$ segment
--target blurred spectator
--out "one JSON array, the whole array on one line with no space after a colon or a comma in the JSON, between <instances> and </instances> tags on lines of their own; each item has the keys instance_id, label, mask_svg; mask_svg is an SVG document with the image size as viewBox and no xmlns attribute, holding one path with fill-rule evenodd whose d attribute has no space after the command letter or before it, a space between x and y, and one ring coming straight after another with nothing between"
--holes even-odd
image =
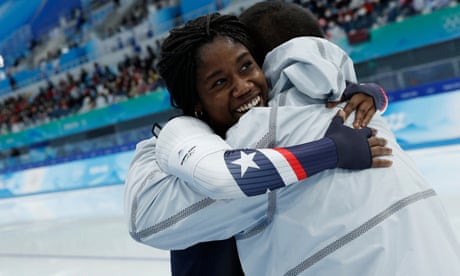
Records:
<instances>
[{"instance_id":1,"label":"blurred spectator","mask_svg":"<svg viewBox=\"0 0 460 276\"><path fill-rule=\"evenodd\" d=\"M9 82L11 90L16 90L17 86L17 84L12 72L10 71L12 70L8 70L7 73L7 77L9 80Z\"/></svg>"},{"instance_id":2,"label":"blurred spectator","mask_svg":"<svg viewBox=\"0 0 460 276\"><path fill-rule=\"evenodd\" d=\"M90 111L94 109L96 105L95 104L95 100L89 95L87 95L83 98L83 102L81 107L78 113L84 113Z\"/></svg>"},{"instance_id":3,"label":"blurred spectator","mask_svg":"<svg viewBox=\"0 0 460 276\"><path fill-rule=\"evenodd\" d=\"M119 63L117 72L112 71L108 65L101 66L98 62L93 62L93 69L90 73L82 67L78 76L74 76L68 73L65 78L58 81L57 85L48 79L46 87L40 87L38 93L32 93L30 97L23 94L8 97L0 102L0 127L2 134L15 132L60 118L77 112L81 113L105 106L153 91L162 85L154 67L156 56L153 48L149 46L142 57L136 55L131 57L127 56Z\"/></svg>"}]
</instances>

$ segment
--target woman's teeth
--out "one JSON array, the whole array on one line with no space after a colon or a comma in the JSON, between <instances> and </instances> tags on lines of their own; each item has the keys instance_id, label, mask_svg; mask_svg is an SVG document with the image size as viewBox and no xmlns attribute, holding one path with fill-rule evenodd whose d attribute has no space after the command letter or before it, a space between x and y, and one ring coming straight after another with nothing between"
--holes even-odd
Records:
<instances>
[{"instance_id":1,"label":"woman's teeth","mask_svg":"<svg viewBox=\"0 0 460 276\"><path fill-rule=\"evenodd\" d=\"M261 99L260 96L258 96L251 101L251 102L244 104L237 109L235 110L240 113L245 112L255 106L258 105Z\"/></svg>"}]
</instances>

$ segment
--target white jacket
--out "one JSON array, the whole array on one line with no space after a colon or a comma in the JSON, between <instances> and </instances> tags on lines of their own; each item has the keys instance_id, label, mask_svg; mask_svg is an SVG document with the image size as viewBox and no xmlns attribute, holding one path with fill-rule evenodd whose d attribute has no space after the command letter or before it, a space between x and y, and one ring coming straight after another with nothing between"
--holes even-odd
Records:
<instances>
[{"instance_id":1,"label":"white jacket","mask_svg":"<svg viewBox=\"0 0 460 276\"><path fill-rule=\"evenodd\" d=\"M246 197L238 188L226 166L215 162L210 170L195 170L209 157L213 158L231 148L251 148L269 145L289 146L322 138L336 110L328 110L323 105L297 106L279 106L278 102L274 107L251 109L227 134L227 144L220 140L205 124L193 118L179 117L167 124L160 133L160 144L155 137L139 143L126 182L125 205L131 235L139 242L162 249L183 249L200 242L223 239L236 235L239 254L246 275L427 275L460 275L460 254L458 242L436 194L421 176L411 159L400 148L380 115L376 114L370 125L378 130L379 135L387 139L393 151L393 167L350 172L339 169L325 171L296 184L254 197ZM179 172L192 181L186 182L165 173L159 167L157 157L164 169Z\"/></svg>"}]
</instances>

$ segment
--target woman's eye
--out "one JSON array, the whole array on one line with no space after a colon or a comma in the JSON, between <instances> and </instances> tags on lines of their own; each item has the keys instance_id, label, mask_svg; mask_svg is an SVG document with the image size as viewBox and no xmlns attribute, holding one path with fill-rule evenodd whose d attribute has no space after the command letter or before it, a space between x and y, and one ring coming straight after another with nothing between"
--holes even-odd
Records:
<instances>
[{"instance_id":1,"label":"woman's eye","mask_svg":"<svg viewBox=\"0 0 460 276\"><path fill-rule=\"evenodd\" d=\"M249 61L245 63L244 63L242 67L241 68L241 72L243 72L247 70L248 70L248 69L252 64L253 63Z\"/></svg>"},{"instance_id":2,"label":"woman's eye","mask_svg":"<svg viewBox=\"0 0 460 276\"><path fill-rule=\"evenodd\" d=\"M225 81L225 79L220 79L215 82L214 83L212 86L213 88L217 86L222 85Z\"/></svg>"}]
</instances>

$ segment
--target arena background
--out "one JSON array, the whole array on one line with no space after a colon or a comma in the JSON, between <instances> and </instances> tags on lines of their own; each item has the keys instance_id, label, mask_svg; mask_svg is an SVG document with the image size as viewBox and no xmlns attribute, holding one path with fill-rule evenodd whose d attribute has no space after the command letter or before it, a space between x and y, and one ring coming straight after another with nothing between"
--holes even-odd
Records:
<instances>
[{"instance_id":1,"label":"arena background","mask_svg":"<svg viewBox=\"0 0 460 276\"><path fill-rule=\"evenodd\" d=\"M158 44L170 28L199 15L214 11L237 14L256 1L206 0L161 1L147 0L33 0L0 0L0 51L2 64L0 78L0 275L169 275L169 252L154 249L135 243L129 236L123 220L123 184L136 142L150 136L152 122L162 123L175 113L169 106L169 96L153 70ZM388 92L390 104L384 115L395 133L402 147L406 149L442 199L456 229L460 236L460 192L457 174L460 170L460 112L457 106L460 101L460 6L457 1L326 1L293 1L304 5L316 13L330 40L344 48L354 60L360 81L379 82Z\"/></svg>"}]
</instances>

